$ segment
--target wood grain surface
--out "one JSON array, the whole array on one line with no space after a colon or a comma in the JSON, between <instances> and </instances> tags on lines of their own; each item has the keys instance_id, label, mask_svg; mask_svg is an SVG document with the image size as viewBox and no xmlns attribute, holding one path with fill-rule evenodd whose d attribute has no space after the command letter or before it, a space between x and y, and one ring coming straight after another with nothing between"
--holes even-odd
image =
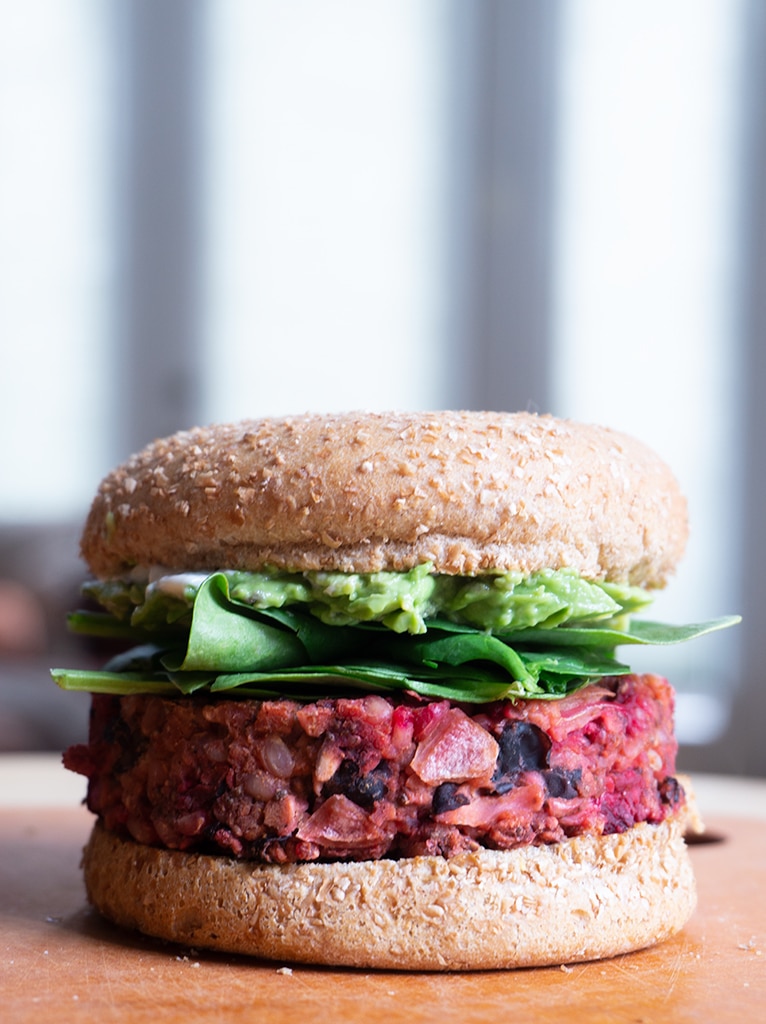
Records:
<instances>
[{"instance_id":1,"label":"wood grain surface","mask_svg":"<svg viewBox=\"0 0 766 1024\"><path fill-rule=\"evenodd\" d=\"M179 949L112 928L86 907L79 869L80 851L92 821L85 809L0 808L0 1019L8 1024L60 1022L221 1022L302 1022L391 1024L501 1022L645 1024L663 1021L766 1021L766 822L721 817L708 822L709 833L720 840L694 846L692 852L699 889L699 909L682 934L654 949L591 964L518 971L463 974L418 974L321 969L261 962Z\"/></svg>"}]
</instances>

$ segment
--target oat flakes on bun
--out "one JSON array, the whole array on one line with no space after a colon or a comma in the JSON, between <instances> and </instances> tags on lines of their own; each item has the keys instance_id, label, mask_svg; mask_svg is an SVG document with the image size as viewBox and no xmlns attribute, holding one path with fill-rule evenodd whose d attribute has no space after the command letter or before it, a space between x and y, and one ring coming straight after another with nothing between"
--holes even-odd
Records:
<instances>
[{"instance_id":1,"label":"oat flakes on bun","mask_svg":"<svg viewBox=\"0 0 766 1024\"><path fill-rule=\"evenodd\" d=\"M640 616L684 553L687 508L670 469L643 444L611 430L528 413L439 412L297 416L199 428L156 441L105 478L94 501L81 539L91 608L71 615L72 629L116 640L124 647L98 671L53 670L59 686L93 693L89 740L66 751L64 764L88 777L88 804L97 819L83 859L88 898L112 922L176 943L286 961L374 968L462 970L550 965L613 956L657 943L681 929L695 907L694 881L683 835L695 818L689 784L677 777L672 688L659 674L633 674L616 649L684 641L737 620L731 618L687 626L666 626Z\"/></svg>"}]
</instances>

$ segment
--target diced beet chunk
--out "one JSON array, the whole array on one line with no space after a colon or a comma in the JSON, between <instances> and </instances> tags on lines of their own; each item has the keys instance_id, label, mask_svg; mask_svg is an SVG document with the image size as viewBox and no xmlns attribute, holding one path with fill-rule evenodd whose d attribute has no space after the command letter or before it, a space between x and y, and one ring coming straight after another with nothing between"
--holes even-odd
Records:
<instances>
[{"instance_id":1,"label":"diced beet chunk","mask_svg":"<svg viewBox=\"0 0 766 1024\"><path fill-rule=\"evenodd\" d=\"M463 782L471 779L490 778L497 757L498 745L489 732L458 708L452 708L440 717L418 745L410 766L420 779L426 783L439 784L443 781Z\"/></svg>"}]
</instances>

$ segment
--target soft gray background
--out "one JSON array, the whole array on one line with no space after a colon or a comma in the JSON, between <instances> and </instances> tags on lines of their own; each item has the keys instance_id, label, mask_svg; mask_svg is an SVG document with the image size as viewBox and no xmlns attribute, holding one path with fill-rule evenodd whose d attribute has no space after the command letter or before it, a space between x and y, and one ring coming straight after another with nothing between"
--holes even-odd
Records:
<instances>
[{"instance_id":1,"label":"soft gray background","mask_svg":"<svg viewBox=\"0 0 766 1024\"><path fill-rule=\"evenodd\" d=\"M671 618L701 618L741 610L745 623L731 634L652 658L677 686L685 766L766 775L763 633L764 363L766 248L766 7L757 0L622 0L419 1L119 0L106 6L93 0L0 0L0 334L0 637L7 637L0 669L0 747L54 749L81 733L88 702L56 692L45 675L48 664L85 657L62 627L64 611L76 601L78 527L102 472L152 437L209 419L350 407L526 408L606 422L642 436L672 463L690 497L693 543L662 609Z\"/></svg>"}]
</instances>

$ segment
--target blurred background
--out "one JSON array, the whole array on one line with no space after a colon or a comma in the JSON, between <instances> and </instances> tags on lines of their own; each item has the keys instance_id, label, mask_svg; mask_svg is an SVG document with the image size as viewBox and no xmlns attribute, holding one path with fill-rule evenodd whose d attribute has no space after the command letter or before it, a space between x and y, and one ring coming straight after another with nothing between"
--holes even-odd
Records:
<instances>
[{"instance_id":1,"label":"blurred background","mask_svg":"<svg viewBox=\"0 0 766 1024\"><path fill-rule=\"evenodd\" d=\"M656 601L652 616L683 623L741 611L742 626L683 647L653 650L636 664L669 675L678 691L678 724L684 768L766 775L764 467L766 455L766 5L759 0L391 0L25 0L0 0L0 664L0 750L55 749L84 737L88 698L57 691L46 670L84 658L63 625L85 571L78 560L79 528L101 475L151 438L200 422L306 411L456 407L546 411L625 429L654 446L675 469L690 500L692 540L676 580Z\"/></svg>"}]
</instances>

